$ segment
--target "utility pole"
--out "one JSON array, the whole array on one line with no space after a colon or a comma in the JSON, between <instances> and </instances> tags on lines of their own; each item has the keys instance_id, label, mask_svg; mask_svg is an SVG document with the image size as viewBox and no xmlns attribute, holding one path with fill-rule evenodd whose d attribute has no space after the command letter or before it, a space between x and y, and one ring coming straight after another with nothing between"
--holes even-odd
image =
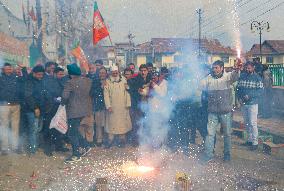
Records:
<instances>
[{"instance_id":1,"label":"utility pole","mask_svg":"<svg viewBox=\"0 0 284 191\"><path fill-rule=\"evenodd\" d=\"M259 31L259 35L260 39L259 38L260 44L260 61L262 64L262 32L263 30L267 30L268 33L270 28L269 22L265 22L263 21L259 22L257 21L253 21L251 24L251 31L254 32L255 32L255 30Z\"/></svg>"},{"instance_id":2,"label":"utility pole","mask_svg":"<svg viewBox=\"0 0 284 191\"><path fill-rule=\"evenodd\" d=\"M200 8L196 10L196 11L198 15L199 30L198 45L199 50L198 51L198 56L200 60L201 56L201 29L202 15L203 12Z\"/></svg>"},{"instance_id":3,"label":"utility pole","mask_svg":"<svg viewBox=\"0 0 284 191\"><path fill-rule=\"evenodd\" d=\"M129 41L129 44L128 53L131 58L130 60L132 60L129 62L133 63L133 52L134 46L133 39L136 37L131 33L129 32L128 36L127 37Z\"/></svg>"}]
</instances>

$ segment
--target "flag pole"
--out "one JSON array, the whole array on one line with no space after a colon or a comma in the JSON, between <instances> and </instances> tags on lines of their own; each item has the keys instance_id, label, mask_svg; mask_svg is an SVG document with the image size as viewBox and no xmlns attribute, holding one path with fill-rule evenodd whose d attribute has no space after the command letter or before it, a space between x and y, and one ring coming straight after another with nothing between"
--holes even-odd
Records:
<instances>
[{"instance_id":1,"label":"flag pole","mask_svg":"<svg viewBox=\"0 0 284 191\"><path fill-rule=\"evenodd\" d=\"M115 59L115 64L118 65L117 60L116 51L115 50L115 46L113 44L110 34L108 35L110 42L110 43L113 48Z\"/></svg>"}]
</instances>

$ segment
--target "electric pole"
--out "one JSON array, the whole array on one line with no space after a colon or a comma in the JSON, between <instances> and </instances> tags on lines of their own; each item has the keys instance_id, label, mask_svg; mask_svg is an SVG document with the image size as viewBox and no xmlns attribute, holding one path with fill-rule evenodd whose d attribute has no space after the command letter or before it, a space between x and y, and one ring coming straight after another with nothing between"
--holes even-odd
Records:
<instances>
[{"instance_id":1,"label":"electric pole","mask_svg":"<svg viewBox=\"0 0 284 191\"><path fill-rule=\"evenodd\" d=\"M129 32L128 36L127 37L129 41L128 53L130 58L129 60L128 58L128 62L134 63L133 62L133 54L134 46L133 39L136 37L131 33Z\"/></svg>"},{"instance_id":2,"label":"electric pole","mask_svg":"<svg viewBox=\"0 0 284 191\"><path fill-rule=\"evenodd\" d=\"M202 15L203 11L200 9L199 9L196 11L198 15L199 30L198 45L199 50L198 51L198 56L200 60L201 56L201 29Z\"/></svg>"},{"instance_id":3,"label":"electric pole","mask_svg":"<svg viewBox=\"0 0 284 191\"><path fill-rule=\"evenodd\" d=\"M254 32L255 30L259 31L259 35L260 47L259 45L260 51L260 61L262 64L262 32L263 30L267 30L268 33L270 28L269 22L265 22L263 21L259 22L257 21L253 21L251 24L251 31Z\"/></svg>"}]
</instances>

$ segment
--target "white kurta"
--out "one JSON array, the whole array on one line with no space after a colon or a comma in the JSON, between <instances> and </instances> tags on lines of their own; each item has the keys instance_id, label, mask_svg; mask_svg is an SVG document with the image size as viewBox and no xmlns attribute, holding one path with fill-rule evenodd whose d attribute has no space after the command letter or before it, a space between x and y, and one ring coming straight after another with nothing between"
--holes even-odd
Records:
<instances>
[{"instance_id":1,"label":"white kurta","mask_svg":"<svg viewBox=\"0 0 284 191\"><path fill-rule=\"evenodd\" d=\"M167 94L168 90L167 91L168 86L168 82L165 80L163 80L160 84L156 84L153 88L152 96L149 101L151 112L156 112L161 113L162 111L165 107L163 104L165 103L165 100L163 100Z\"/></svg>"},{"instance_id":2,"label":"white kurta","mask_svg":"<svg viewBox=\"0 0 284 191\"><path fill-rule=\"evenodd\" d=\"M123 76L119 81L115 82L112 77L106 81L106 85L104 89L104 94L105 104L107 109L112 108L112 112L107 112L106 117L106 123L105 130L107 133L114 134L125 134L130 131L132 127L129 113L129 109L131 105L131 101L130 96L128 92L125 87L127 83L126 79Z\"/></svg>"}]
</instances>

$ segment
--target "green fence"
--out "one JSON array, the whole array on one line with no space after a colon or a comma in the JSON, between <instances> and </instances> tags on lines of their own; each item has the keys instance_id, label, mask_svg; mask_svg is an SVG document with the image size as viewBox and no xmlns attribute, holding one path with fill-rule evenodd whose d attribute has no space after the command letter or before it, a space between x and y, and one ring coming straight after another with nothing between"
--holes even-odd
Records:
<instances>
[{"instance_id":1,"label":"green fence","mask_svg":"<svg viewBox=\"0 0 284 191\"><path fill-rule=\"evenodd\" d=\"M284 86L284 66L281 64L271 64L270 66L269 64L269 68L272 74L273 78L273 86Z\"/></svg>"}]
</instances>

